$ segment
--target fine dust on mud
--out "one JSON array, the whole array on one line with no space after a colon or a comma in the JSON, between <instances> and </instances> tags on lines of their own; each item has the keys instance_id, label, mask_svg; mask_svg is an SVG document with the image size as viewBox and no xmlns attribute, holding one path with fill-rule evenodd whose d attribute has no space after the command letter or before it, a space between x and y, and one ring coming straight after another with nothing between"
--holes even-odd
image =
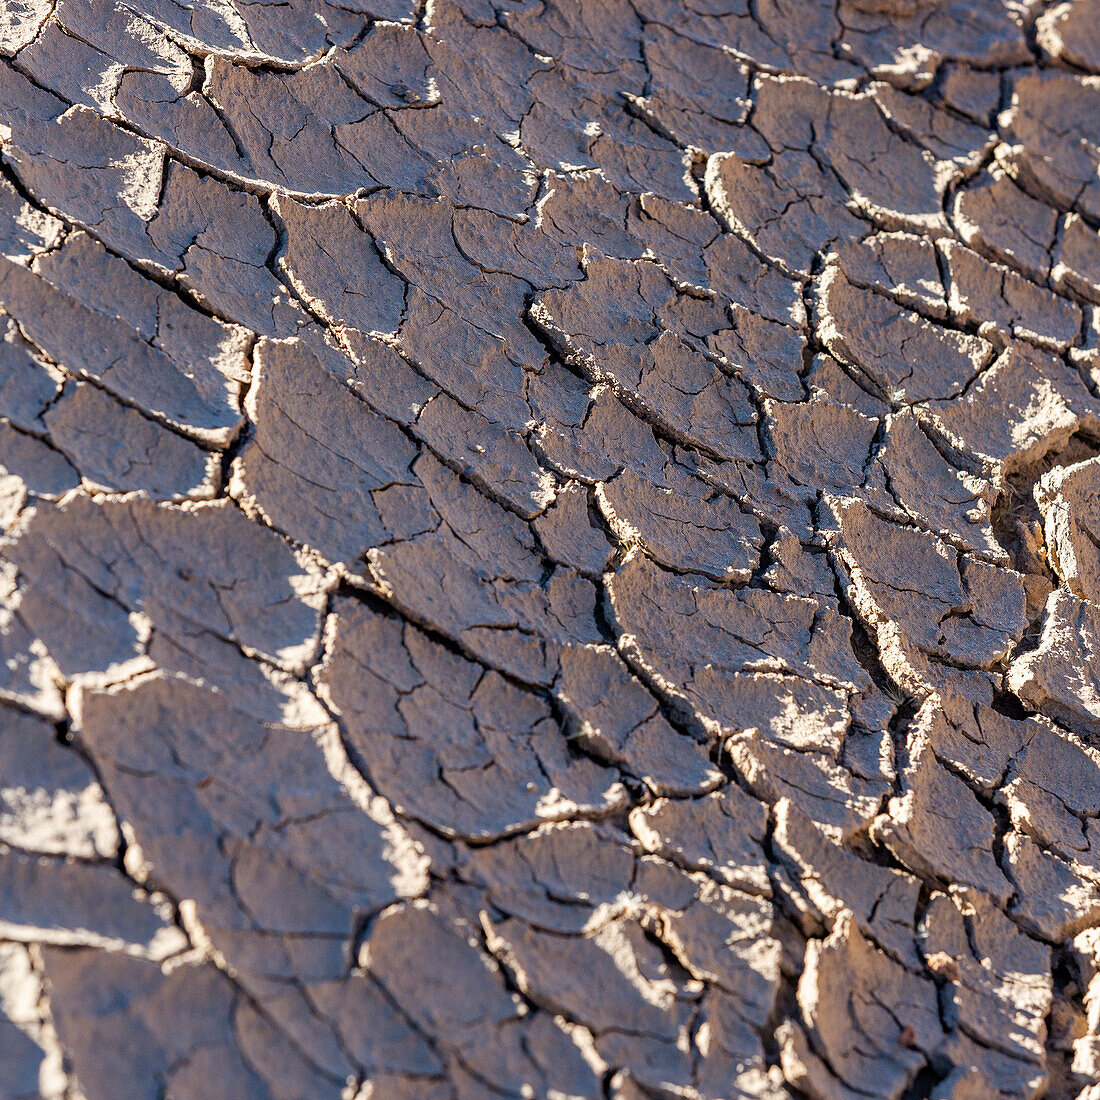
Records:
<instances>
[{"instance_id":1,"label":"fine dust on mud","mask_svg":"<svg viewBox=\"0 0 1100 1100\"><path fill-rule=\"evenodd\" d=\"M1 1100L568 1100L1100 1098L1100 0L103 0L5 0L0 6L0 1092Z\"/></svg>"}]
</instances>

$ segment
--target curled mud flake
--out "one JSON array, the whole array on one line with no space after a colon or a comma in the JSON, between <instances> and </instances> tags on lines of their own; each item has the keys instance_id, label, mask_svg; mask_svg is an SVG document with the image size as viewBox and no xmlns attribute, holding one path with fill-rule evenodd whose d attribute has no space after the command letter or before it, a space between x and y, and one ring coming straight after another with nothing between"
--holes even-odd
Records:
<instances>
[{"instance_id":1,"label":"curled mud flake","mask_svg":"<svg viewBox=\"0 0 1100 1100\"><path fill-rule=\"evenodd\" d=\"M859 501L837 499L830 506L837 522L836 557L850 576L850 595L859 616L875 636L884 665L895 681L920 690L916 685L942 674L932 672L928 660L961 668L992 669L1014 648L1024 634L1026 597L1022 577L1008 569L992 566L959 551L929 533L888 522Z\"/></svg>"},{"instance_id":2,"label":"curled mud flake","mask_svg":"<svg viewBox=\"0 0 1100 1100\"><path fill-rule=\"evenodd\" d=\"M343 562L353 567L369 549L391 539L377 502L381 493L400 484L412 490L417 481L410 468L418 450L397 425L372 411L324 368L302 343L263 343L258 347L246 409L256 427L241 452L230 491L259 512L278 530L289 533L333 562Z\"/></svg>"},{"instance_id":3,"label":"curled mud flake","mask_svg":"<svg viewBox=\"0 0 1100 1100\"><path fill-rule=\"evenodd\" d=\"M1043 13L1036 23L1037 39L1042 48L1054 57L1061 59L1080 69L1096 72L1100 69L1100 11L1095 3L1090 0L1077 4L1062 3Z\"/></svg>"},{"instance_id":4,"label":"curled mud flake","mask_svg":"<svg viewBox=\"0 0 1100 1100\"><path fill-rule=\"evenodd\" d=\"M809 276L815 256L842 239L858 236L864 227L856 215L847 209L844 187L808 154L800 151L784 151L765 164L755 163L732 152L714 155L707 167L707 191L711 202L727 227L750 243L755 249L793 275Z\"/></svg>"},{"instance_id":5,"label":"curled mud flake","mask_svg":"<svg viewBox=\"0 0 1100 1100\"><path fill-rule=\"evenodd\" d=\"M464 658L410 626L350 602L341 602L333 625L330 648L320 672L321 692L340 718L356 757L397 810L448 836L484 841L533 827L541 821L586 814L599 815L622 805L625 794L617 772L577 753L544 698L525 691L477 662ZM639 771L662 763L645 759L644 733L633 738L630 729L606 755L630 761L640 754ZM580 698L581 739L590 710ZM637 754L629 742L642 739L641 752ZM704 760L695 769L705 774Z\"/></svg>"},{"instance_id":6,"label":"curled mud flake","mask_svg":"<svg viewBox=\"0 0 1100 1100\"><path fill-rule=\"evenodd\" d=\"M150 344L126 324L91 311L49 281L6 259L0 261L0 290L5 306L30 342L69 373L97 384L120 400L140 408L197 441L222 449L230 444L240 429L241 417L235 406L232 382L219 370L216 356L207 361L175 356Z\"/></svg>"},{"instance_id":7,"label":"curled mud flake","mask_svg":"<svg viewBox=\"0 0 1100 1100\"><path fill-rule=\"evenodd\" d=\"M954 204L954 224L967 245L990 258L1013 268L1040 286L1051 273L1052 261L1051 251L1057 232L1059 219L1057 210L1030 196L1004 174L984 174L974 182L957 193Z\"/></svg>"},{"instance_id":8,"label":"curled mud flake","mask_svg":"<svg viewBox=\"0 0 1100 1100\"><path fill-rule=\"evenodd\" d=\"M5 549L5 557L19 570L22 581L21 616L42 641L67 677L108 670L118 663L146 661L151 644L164 646L158 658L190 672L189 653L212 678L235 675L234 664L253 655L293 668L307 662L316 646L318 612L323 598L320 577L300 565L290 548L272 533L252 524L225 500L193 508L157 504L138 498L97 502L71 495L63 505L40 505L18 536Z\"/></svg>"},{"instance_id":9,"label":"curled mud flake","mask_svg":"<svg viewBox=\"0 0 1100 1100\"><path fill-rule=\"evenodd\" d=\"M471 1079L470 1097L490 1081L520 1096L537 1088L545 1090L548 1080L561 1085L564 1096L587 1096L599 1085L583 1055L586 1036L570 1034L561 1015L531 1011L527 1002L509 991L507 976L490 956L471 942L470 932L425 905L393 907L379 918L359 953L361 965L418 1033L431 1037L434 1057L443 1061L448 1078L469 1074ZM421 980L426 970L434 976L430 984Z\"/></svg>"},{"instance_id":10,"label":"curled mud flake","mask_svg":"<svg viewBox=\"0 0 1100 1100\"><path fill-rule=\"evenodd\" d=\"M925 238L908 233L877 233L861 240L844 242L836 249L841 270L850 283L875 290L919 311L942 319L946 314L946 294L934 244Z\"/></svg>"},{"instance_id":11,"label":"curled mud flake","mask_svg":"<svg viewBox=\"0 0 1100 1100\"><path fill-rule=\"evenodd\" d=\"M1100 732L1100 668L1097 664L1098 633L1100 629L1098 610L1092 603L1074 596L1067 589L1058 589L1049 597L1042 621L1038 646L1012 662L1005 681L1027 706L1061 722L1079 733L1094 736Z\"/></svg>"},{"instance_id":12,"label":"curled mud flake","mask_svg":"<svg viewBox=\"0 0 1100 1100\"><path fill-rule=\"evenodd\" d=\"M704 746L674 730L651 693L634 677L620 656L609 646L568 646L561 651L561 674L553 694L567 716L568 733L591 754L619 767L642 780L655 793L665 795L697 794L721 783L721 773L709 760Z\"/></svg>"},{"instance_id":13,"label":"curled mud flake","mask_svg":"<svg viewBox=\"0 0 1100 1100\"><path fill-rule=\"evenodd\" d=\"M153 498L176 500L185 498L204 499L215 496L220 469L220 455L201 448L133 408L118 402L91 383L67 383L58 399L42 418L54 446L66 457L89 492L142 492Z\"/></svg>"},{"instance_id":14,"label":"curled mud flake","mask_svg":"<svg viewBox=\"0 0 1100 1100\"><path fill-rule=\"evenodd\" d=\"M1016 1058L1018 1080L1038 1083L1044 1079L1048 1019L1052 1003L1052 962L1050 948L1030 937L978 891L959 887L933 896L923 918L923 947L927 968L940 979L945 1015L956 1023L956 1031L945 1047L960 1060L965 1050L977 1054L975 1070L990 1089Z\"/></svg>"},{"instance_id":15,"label":"curled mud flake","mask_svg":"<svg viewBox=\"0 0 1100 1100\"><path fill-rule=\"evenodd\" d=\"M1027 73L1015 82L1012 102L1002 127L1005 142L998 148L1013 159L1004 161L1005 168L1026 191L1060 209L1073 208L1094 218L1100 210L1100 186L1097 182L1098 136L1095 106L1100 100L1100 88L1095 77L1056 72L1044 73Z\"/></svg>"},{"instance_id":16,"label":"curled mud flake","mask_svg":"<svg viewBox=\"0 0 1100 1100\"><path fill-rule=\"evenodd\" d=\"M81 1088L91 1095L107 1095L117 1087L112 1064L104 1064L102 1049L116 1050L128 1066L127 1094L135 1099L167 1088L185 1095L198 1095L209 1075L215 1074L238 1096L257 1099L303 1091L303 1095L338 1098L343 1082L336 1076L321 1072L247 1000L212 962L190 961L167 972L152 962L90 949L66 950L50 947L43 951L44 972L49 984L54 1022Z\"/></svg>"},{"instance_id":17,"label":"curled mud flake","mask_svg":"<svg viewBox=\"0 0 1100 1100\"><path fill-rule=\"evenodd\" d=\"M386 269L371 237L360 229L346 206L335 202L317 206L302 205L286 198L277 198L271 205L284 224L287 235L287 249L279 262L294 290L332 326L348 326L364 332L390 333L398 329L404 304L405 283Z\"/></svg>"},{"instance_id":18,"label":"curled mud flake","mask_svg":"<svg viewBox=\"0 0 1100 1100\"><path fill-rule=\"evenodd\" d=\"M1097 491L1100 474L1100 460L1090 459L1073 465L1056 467L1042 477L1035 488L1035 494L1044 523L1044 531L1051 566L1073 593L1100 604L1100 513L1098 509Z\"/></svg>"},{"instance_id":19,"label":"curled mud flake","mask_svg":"<svg viewBox=\"0 0 1100 1100\"><path fill-rule=\"evenodd\" d=\"M820 339L831 353L867 379L887 400L900 404L911 404L937 398L953 399L962 393L993 357L993 346L982 337L943 328L873 292L851 283L840 268L830 265L821 276L819 289L818 328Z\"/></svg>"},{"instance_id":20,"label":"curled mud flake","mask_svg":"<svg viewBox=\"0 0 1100 1100\"><path fill-rule=\"evenodd\" d=\"M167 920L164 907L155 908L112 864L71 862L9 851L0 858L0 880L3 884L5 902L0 907L0 925L5 939L70 947L89 946L108 951L119 951L160 961L189 947L185 934Z\"/></svg>"},{"instance_id":21,"label":"curled mud flake","mask_svg":"<svg viewBox=\"0 0 1100 1100\"><path fill-rule=\"evenodd\" d=\"M1065 351L1077 339L1082 323L1082 313L1076 305L1032 284L1022 276L997 265L986 263L975 254L951 241L944 245L950 282L949 304L953 313L965 324L976 325L980 332L1003 342L1010 339L1027 340L1055 351Z\"/></svg>"},{"instance_id":22,"label":"curled mud flake","mask_svg":"<svg viewBox=\"0 0 1100 1100\"><path fill-rule=\"evenodd\" d=\"M1096 433L1100 408L1076 370L1057 357L1024 344L1011 344L959 399L929 401L926 407L933 436L959 456L970 455L972 463L986 467L994 474L1009 474L1061 449L1076 432Z\"/></svg>"},{"instance_id":23,"label":"curled mud flake","mask_svg":"<svg viewBox=\"0 0 1100 1100\"><path fill-rule=\"evenodd\" d=\"M868 67L872 66L897 81L922 87L944 61L957 60L979 71L991 65L1021 63L1029 60L1023 24L1018 13L1000 4L973 6L959 0L941 4L915 0L843 0L837 11L845 31L844 44Z\"/></svg>"},{"instance_id":24,"label":"curled mud flake","mask_svg":"<svg viewBox=\"0 0 1100 1100\"><path fill-rule=\"evenodd\" d=\"M688 869L707 873L732 886L751 892L769 893L771 889L763 849L767 812L764 805L746 794L735 783L700 799L682 800L662 800L630 812L631 831L645 848Z\"/></svg>"},{"instance_id":25,"label":"curled mud flake","mask_svg":"<svg viewBox=\"0 0 1100 1100\"><path fill-rule=\"evenodd\" d=\"M899 777L901 795L894 797L872 828L870 835L893 853L901 863L926 880L972 885L1003 905L1012 893L1011 886L995 863L993 852L997 823L993 815L981 805L962 780L947 770L937 759L922 728L935 715L935 701L928 702L916 718L917 729L907 748L910 764Z\"/></svg>"},{"instance_id":26,"label":"curled mud flake","mask_svg":"<svg viewBox=\"0 0 1100 1100\"><path fill-rule=\"evenodd\" d=\"M843 911L827 939L810 941L798 989L799 1019L785 1021L778 1030L784 1076L791 1085L813 1095L856 1095L863 1093L899 1098L920 1070L926 1066L944 1038L935 985L927 978L908 970L878 949L862 934L851 912Z\"/></svg>"},{"instance_id":27,"label":"curled mud flake","mask_svg":"<svg viewBox=\"0 0 1100 1100\"><path fill-rule=\"evenodd\" d=\"M1053 285L1061 291L1075 293L1094 303L1100 302L1100 234L1077 214L1070 214L1065 219L1061 237L1054 252L1051 279Z\"/></svg>"},{"instance_id":28,"label":"curled mud flake","mask_svg":"<svg viewBox=\"0 0 1100 1100\"><path fill-rule=\"evenodd\" d=\"M758 563L761 540L758 522L741 512L735 501L714 493L702 479L679 476L669 477L669 486L656 486L627 470L596 488L600 509L621 543L638 542L657 562L679 571L700 573L720 582L727 580L747 581ZM675 475L680 472L670 465L667 472Z\"/></svg>"},{"instance_id":29,"label":"curled mud flake","mask_svg":"<svg viewBox=\"0 0 1100 1100\"><path fill-rule=\"evenodd\" d=\"M918 908L921 884L916 876L868 861L832 843L830 836L788 798L777 803L774 842L779 864L793 886L792 893L800 905L808 932L818 923L832 929L838 919L850 913L864 933L884 951L913 970L918 957L912 931Z\"/></svg>"},{"instance_id":30,"label":"curled mud flake","mask_svg":"<svg viewBox=\"0 0 1100 1100\"><path fill-rule=\"evenodd\" d=\"M585 873L559 885L543 875L538 849L529 856L531 870L522 875L523 892L493 898L506 915L489 926L488 945L529 999L583 1025L603 1058L624 1064L638 1081L652 1088L682 1087L696 1074L703 1083L698 1095L717 1098L721 1079L738 1081L734 1095L748 1095L748 1084L764 1071L763 1049L756 1031L772 1008L778 976L779 942L771 937L772 915L768 902L689 875L647 856L638 861L630 887L610 906L600 902L612 884L603 876L613 868L603 865L588 888ZM533 910L526 894L556 887L555 893L589 917L580 935L577 921L555 933L546 929L544 911ZM588 996L562 978L579 966L600 977L598 996ZM554 843L559 858L582 837L560 832ZM691 1036L689 1022L696 1009L709 1023ZM634 1044L632 1035L645 1036L645 1047Z\"/></svg>"},{"instance_id":31,"label":"curled mud flake","mask_svg":"<svg viewBox=\"0 0 1100 1100\"><path fill-rule=\"evenodd\" d=\"M22 851L87 859L113 859L119 851L119 836L116 821L97 778L87 762L68 746L58 743L55 728L47 722L17 710L0 711L0 752L4 757L3 784L0 792L0 837L5 844Z\"/></svg>"},{"instance_id":32,"label":"curled mud flake","mask_svg":"<svg viewBox=\"0 0 1100 1100\"><path fill-rule=\"evenodd\" d=\"M885 491L909 521L986 560L1006 565L1007 556L992 526L995 491L992 482L959 469L944 458L916 416L904 412L890 419L865 490L870 500L872 487ZM888 499L884 496L874 501L881 508L889 508Z\"/></svg>"}]
</instances>

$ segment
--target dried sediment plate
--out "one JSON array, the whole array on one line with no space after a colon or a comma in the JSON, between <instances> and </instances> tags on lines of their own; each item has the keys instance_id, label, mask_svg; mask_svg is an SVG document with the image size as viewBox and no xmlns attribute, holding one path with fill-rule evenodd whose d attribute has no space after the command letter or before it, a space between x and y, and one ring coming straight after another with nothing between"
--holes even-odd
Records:
<instances>
[{"instance_id":1,"label":"dried sediment plate","mask_svg":"<svg viewBox=\"0 0 1100 1100\"><path fill-rule=\"evenodd\" d=\"M501 0L0 0L0 1100L780 1100L1100 1099L1100 7L1096 0Z\"/></svg>"}]
</instances>

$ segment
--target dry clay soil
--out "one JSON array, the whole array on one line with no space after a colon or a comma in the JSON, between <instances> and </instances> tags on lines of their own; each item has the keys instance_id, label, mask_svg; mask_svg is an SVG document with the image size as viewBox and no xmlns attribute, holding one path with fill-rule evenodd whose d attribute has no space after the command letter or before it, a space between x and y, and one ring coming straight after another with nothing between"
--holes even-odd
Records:
<instances>
[{"instance_id":1,"label":"dry clay soil","mask_svg":"<svg viewBox=\"0 0 1100 1100\"><path fill-rule=\"evenodd\" d=\"M1100 1098L1100 1L962 0L112 0L0 0L0 1097L4 1100L780 1100Z\"/></svg>"}]
</instances>

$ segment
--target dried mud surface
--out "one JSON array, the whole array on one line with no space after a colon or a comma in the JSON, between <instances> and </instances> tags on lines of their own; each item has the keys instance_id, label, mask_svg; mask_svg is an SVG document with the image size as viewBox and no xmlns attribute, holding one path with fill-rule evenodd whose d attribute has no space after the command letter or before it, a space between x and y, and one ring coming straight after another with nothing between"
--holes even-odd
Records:
<instances>
[{"instance_id":1,"label":"dried mud surface","mask_svg":"<svg viewBox=\"0 0 1100 1100\"><path fill-rule=\"evenodd\" d=\"M8 0L0 8L0 1090L3 1100L459 1100L1100 1097L1100 679L1100 4L950 0L188 0Z\"/></svg>"}]
</instances>

